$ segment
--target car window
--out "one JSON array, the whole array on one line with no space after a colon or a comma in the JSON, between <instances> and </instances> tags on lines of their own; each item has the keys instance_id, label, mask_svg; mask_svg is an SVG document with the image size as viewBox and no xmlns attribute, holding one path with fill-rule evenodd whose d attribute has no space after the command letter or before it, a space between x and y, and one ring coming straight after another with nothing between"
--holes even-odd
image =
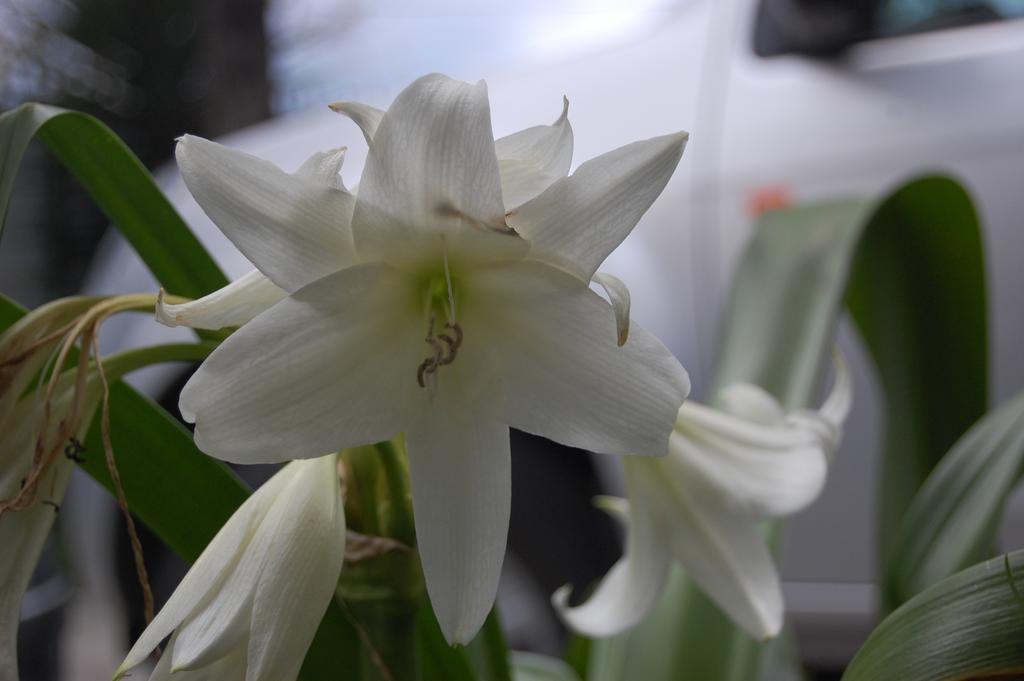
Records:
<instances>
[{"instance_id":1,"label":"car window","mask_svg":"<svg viewBox=\"0 0 1024 681\"><path fill-rule=\"evenodd\" d=\"M907 33L946 28L962 25L1019 17L1024 17L1024 2L1017 0L886 0L881 2L876 12L875 31L876 36L897 35Z\"/></svg>"},{"instance_id":2,"label":"car window","mask_svg":"<svg viewBox=\"0 0 1024 681\"><path fill-rule=\"evenodd\" d=\"M788 54L803 54L817 56L830 56L838 54L851 45L863 41L988 22L1024 17L1024 0L760 0L753 36L754 51L758 56L767 57Z\"/></svg>"}]
</instances>

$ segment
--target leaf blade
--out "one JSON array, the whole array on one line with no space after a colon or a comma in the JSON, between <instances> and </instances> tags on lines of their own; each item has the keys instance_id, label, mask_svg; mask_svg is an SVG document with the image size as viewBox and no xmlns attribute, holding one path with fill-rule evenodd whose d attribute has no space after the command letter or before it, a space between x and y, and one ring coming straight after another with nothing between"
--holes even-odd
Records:
<instances>
[{"instance_id":1,"label":"leaf blade","mask_svg":"<svg viewBox=\"0 0 1024 681\"><path fill-rule=\"evenodd\" d=\"M104 124L90 115L46 105L29 103L0 115L0 229L5 221L17 170L32 138L38 137L89 193L106 216L119 228L163 286L174 294L195 298L227 285L227 279L157 186L149 173L130 149Z\"/></svg>"},{"instance_id":2,"label":"leaf blade","mask_svg":"<svg viewBox=\"0 0 1024 681\"><path fill-rule=\"evenodd\" d=\"M990 678L1021 678L1024 670L1024 611L1016 597L1024 583L1024 551L1018 551L976 565L947 578L915 596L889 615L869 637L846 670L842 681L947 681Z\"/></svg>"}]
</instances>

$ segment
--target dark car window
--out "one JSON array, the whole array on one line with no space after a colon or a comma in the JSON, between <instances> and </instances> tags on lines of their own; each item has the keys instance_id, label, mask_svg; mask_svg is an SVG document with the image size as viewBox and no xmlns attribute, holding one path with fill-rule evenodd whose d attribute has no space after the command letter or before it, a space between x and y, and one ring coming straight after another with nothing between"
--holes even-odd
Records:
<instances>
[{"instance_id":1,"label":"dark car window","mask_svg":"<svg viewBox=\"0 0 1024 681\"><path fill-rule=\"evenodd\" d=\"M981 23L1024 17L1024 0L762 0L759 6L753 39L755 54L764 57L795 53L817 56L834 56L854 43L875 39Z\"/></svg>"}]
</instances>

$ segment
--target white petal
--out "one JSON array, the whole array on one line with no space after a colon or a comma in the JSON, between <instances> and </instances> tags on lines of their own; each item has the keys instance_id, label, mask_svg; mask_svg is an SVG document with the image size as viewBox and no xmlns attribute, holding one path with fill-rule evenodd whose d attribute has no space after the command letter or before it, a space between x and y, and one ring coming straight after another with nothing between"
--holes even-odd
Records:
<instances>
[{"instance_id":1,"label":"white petal","mask_svg":"<svg viewBox=\"0 0 1024 681\"><path fill-rule=\"evenodd\" d=\"M664 539L670 542L677 559L689 576L738 625L758 640L775 636L781 628L783 607L779 578L759 524L717 503L714 491L690 484L686 478L675 477L664 469L665 459L631 459L625 464L636 471L636 484L630 491L631 504L640 499L660 505L662 517L669 519L670 536Z\"/></svg>"},{"instance_id":2,"label":"white petal","mask_svg":"<svg viewBox=\"0 0 1024 681\"><path fill-rule=\"evenodd\" d=\"M802 441L795 440L791 446L782 448L754 446L724 437L717 433L689 429L673 433L669 448L669 457L677 475L689 477L696 484L705 485L735 512L755 517L777 517L787 515L806 507L820 494L826 480L827 462L824 442L805 430ZM688 402L680 413L687 412Z\"/></svg>"},{"instance_id":3,"label":"white petal","mask_svg":"<svg viewBox=\"0 0 1024 681\"><path fill-rule=\"evenodd\" d=\"M225 460L252 463L316 457L347 447L390 439L408 423L406 404L410 396L421 392L415 381L423 350L422 300L408 278L392 268L380 263L355 266L321 279L293 294L233 333L201 366L182 390L179 406L185 419L196 423L195 439L202 450Z\"/></svg>"},{"instance_id":4,"label":"white petal","mask_svg":"<svg viewBox=\"0 0 1024 681\"><path fill-rule=\"evenodd\" d=\"M228 576L214 591L211 598L203 602L193 614L180 624L176 631L177 641L172 652L172 673L181 670L195 670L209 665L227 655L233 650L245 644L253 606L253 593L255 585L265 561L264 555L271 551L271 545L262 524L237 564L230 567Z\"/></svg>"},{"instance_id":5,"label":"white petal","mask_svg":"<svg viewBox=\"0 0 1024 681\"><path fill-rule=\"evenodd\" d=\"M504 423L569 445L605 453L661 455L667 451L669 435L679 407L689 390L689 379L683 367L657 339L636 325L631 325L628 343L618 348L613 310L600 296L571 275L539 263L523 261L479 270L466 278L466 288L474 293L463 302L467 362L477 366L489 366L497 377L494 400ZM476 352L487 357L470 358ZM479 337L472 346L470 336Z\"/></svg>"},{"instance_id":6,"label":"white petal","mask_svg":"<svg viewBox=\"0 0 1024 681\"><path fill-rule=\"evenodd\" d=\"M233 326L240 326L278 302L288 294L277 286L258 270L253 270L227 286L192 302L181 304L169 304L165 302L162 289L157 303L155 317L157 321L171 327L180 325L203 329L217 329Z\"/></svg>"},{"instance_id":7,"label":"white petal","mask_svg":"<svg viewBox=\"0 0 1024 681\"><path fill-rule=\"evenodd\" d=\"M561 116L551 126L535 126L496 140L495 149L498 160L505 210L514 208L537 196L558 179L565 177L570 169L573 149L573 132L568 120L568 98L563 98L563 110Z\"/></svg>"},{"instance_id":8,"label":"white petal","mask_svg":"<svg viewBox=\"0 0 1024 681\"><path fill-rule=\"evenodd\" d=\"M332 110L349 118L360 128L368 145L372 144L374 136L379 125L384 116L385 112L368 105L356 102L338 102L328 105Z\"/></svg>"},{"instance_id":9,"label":"white petal","mask_svg":"<svg viewBox=\"0 0 1024 681\"><path fill-rule=\"evenodd\" d=\"M479 630L494 602L505 550L509 522L511 487L509 431L507 427L456 409L435 407L427 410L406 432L417 540L428 593L442 631L449 643L467 644Z\"/></svg>"},{"instance_id":10,"label":"white petal","mask_svg":"<svg viewBox=\"0 0 1024 681\"><path fill-rule=\"evenodd\" d=\"M506 227L497 160L495 155L486 86L482 81L474 86L434 74L420 78L400 93L375 132L362 177L352 225L356 248L366 260L382 260L398 264L412 264L440 254L444 234L449 252L456 261L463 257L512 257L525 253L529 246Z\"/></svg>"},{"instance_id":11,"label":"white petal","mask_svg":"<svg viewBox=\"0 0 1024 681\"><path fill-rule=\"evenodd\" d=\"M184 622L177 632L172 655L173 670L198 670L216 662L241 646L247 646L246 677L248 681L288 681L294 678L333 593L342 565L345 533L336 468L336 455L314 460L292 462L277 474L271 503L238 562L210 600L205 598L198 612Z\"/></svg>"},{"instance_id":12,"label":"white petal","mask_svg":"<svg viewBox=\"0 0 1024 681\"><path fill-rule=\"evenodd\" d=\"M769 393L758 386L746 383L735 383L722 388L716 400L722 411L754 423L769 426L776 426L785 422L786 413L781 404Z\"/></svg>"},{"instance_id":13,"label":"white petal","mask_svg":"<svg viewBox=\"0 0 1024 681\"><path fill-rule=\"evenodd\" d=\"M633 500L629 506L625 554L613 567L587 601L576 608L568 605L569 587L562 587L551 597L556 610L569 627L584 635L599 637L612 636L634 626L645 618L657 603L664 587L672 561L671 544L665 540L669 519L658 518L656 507L652 507L641 494L633 494L635 470L638 466L648 465L651 461L637 457L629 459L624 471L626 485Z\"/></svg>"},{"instance_id":14,"label":"white petal","mask_svg":"<svg viewBox=\"0 0 1024 681\"><path fill-rule=\"evenodd\" d=\"M309 157L295 173L298 177L311 180L328 188L346 191L340 173L347 150L346 146L322 152L316 152Z\"/></svg>"},{"instance_id":15,"label":"white petal","mask_svg":"<svg viewBox=\"0 0 1024 681\"><path fill-rule=\"evenodd\" d=\"M615 315L617 334L617 341L619 346L624 345L628 339L630 320L630 293L624 282L609 273L599 272L593 276L593 281L602 286L608 296Z\"/></svg>"},{"instance_id":16,"label":"white petal","mask_svg":"<svg viewBox=\"0 0 1024 681\"><path fill-rule=\"evenodd\" d=\"M630 144L595 158L583 164L570 176L557 181L544 192L508 215L507 222L531 243L530 258L556 265L588 281L607 256L623 241L664 188L676 167L688 137L685 132Z\"/></svg>"},{"instance_id":17,"label":"white petal","mask_svg":"<svg viewBox=\"0 0 1024 681\"><path fill-rule=\"evenodd\" d=\"M162 655L156 667L150 676L148 681L244 681L246 674L245 644L240 645L233 649L226 655L208 665L195 670L172 670L172 662L173 652L176 642L176 637L172 637L167 648Z\"/></svg>"},{"instance_id":18,"label":"white petal","mask_svg":"<svg viewBox=\"0 0 1024 681\"><path fill-rule=\"evenodd\" d=\"M134 667L142 663L157 646L165 638L187 618L193 615L209 594L222 585L237 564L260 524L280 491L287 483L288 477L279 472L256 491L236 510L203 551L166 603L136 642L117 672L118 678Z\"/></svg>"},{"instance_id":19,"label":"white petal","mask_svg":"<svg viewBox=\"0 0 1024 681\"><path fill-rule=\"evenodd\" d=\"M350 228L354 197L346 192L330 188L310 179L286 173L269 162L195 136L184 136L177 146L176 155L185 184L202 208L228 238L265 274L282 289L292 291L318 278L352 264L354 256Z\"/></svg>"},{"instance_id":20,"label":"white petal","mask_svg":"<svg viewBox=\"0 0 1024 681\"><path fill-rule=\"evenodd\" d=\"M842 425L849 413L853 398L853 386L847 365L841 354L837 351L835 355L835 373L833 386L827 398L818 412L821 417L838 428Z\"/></svg>"},{"instance_id":21,"label":"white petal","mask_svg":"<svg viewBox=\"0 0 1024 681\"><path fill-rule=\"evenodd\" d=\"M293 481L283 493L284 507L271 511L283 513L280 528L271 549L272 553L256 587L248 648L247 681L293 681L335 591L342 566L345 544L345 521L336 469L337 456L328 456L309 461L297 461L288 465L297 469Z\"/></svg>"}]
</instances>

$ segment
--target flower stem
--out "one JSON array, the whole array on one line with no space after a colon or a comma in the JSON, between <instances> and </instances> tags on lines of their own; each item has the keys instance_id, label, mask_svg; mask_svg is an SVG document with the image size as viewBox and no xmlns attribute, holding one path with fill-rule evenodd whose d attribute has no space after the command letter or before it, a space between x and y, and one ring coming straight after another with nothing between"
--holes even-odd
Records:
<instances>
[{"instance_id":1,"label":"flower stem","mask_svg":"<svg viewBox=\"0 0 1024 681\"><path fill-rule=\"evenodd\" d=\"M354 621L364 639L364 648L360 657L360 680L365 681L416 681L418 675L415 609L408 604L396 601L350 602Z\"/></svg>"},{"instance_id":2,"label":"flower stem","mask_svg":"<svg viewBox=\"0 0 1024 681\"><path fill-rule=\"evenodd\" d=\"M383 528L384 534L411 546L414 542L415 537L411 507L409 500L409 480L408 471L401 454L392 441L383 441L374 445L383 471L387 490L388 506Z\"/></svg>"},{"instance_id":3,"label":"flower stem","mask_svg":"<svg viewBox=\"0 0 1024 681\"><path fill-rule=\"evenodd\" d=\"M204 359L217 347L218 343L211 341L203 341L198 343L185 343L163 344L134 349L110 355L103 360L104 369L109 379L114 380L130 372L158 363L182 361L200 361Z\"/></svg>"}]
</instances>

